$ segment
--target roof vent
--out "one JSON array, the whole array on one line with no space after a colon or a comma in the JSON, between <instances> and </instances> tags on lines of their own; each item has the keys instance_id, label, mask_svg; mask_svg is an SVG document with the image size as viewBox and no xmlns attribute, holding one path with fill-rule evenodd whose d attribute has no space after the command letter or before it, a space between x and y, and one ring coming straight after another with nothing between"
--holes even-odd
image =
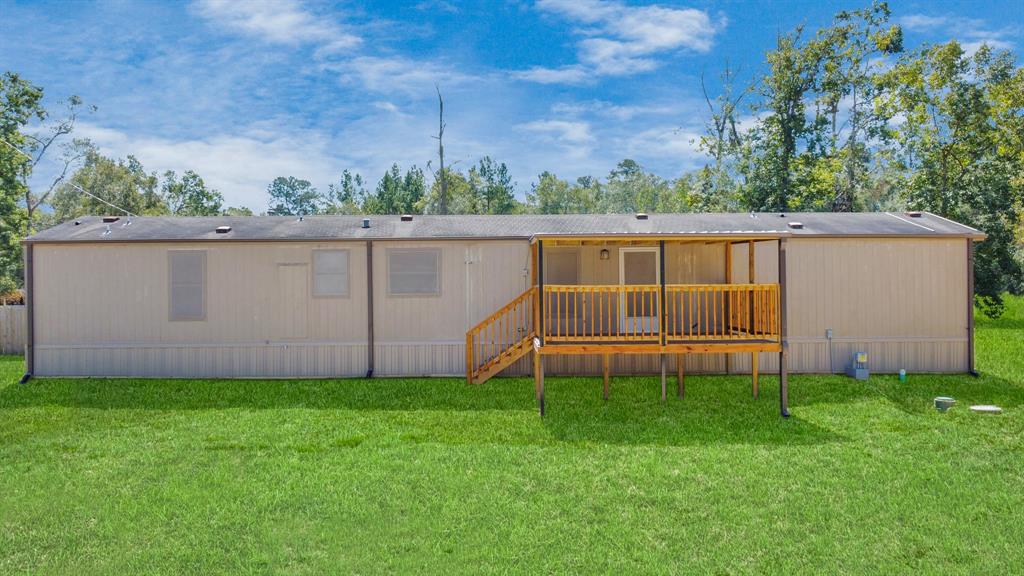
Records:
<instances>
[{"instance_id":1,"label":"roof vent","mask_svg":"<svg viewBox=\"0 0 1024 576\"><path fill-rule=\"evenodd\" d=\"M370 219L368 218L363 218L362 221L362 228L366 229L371 227L370 226Z\"/></svg>"},{"instance_id":2,"label":"roof vent","mask_svg":"<svg viewBox=\"0 0 1024 576\"><path fill-rule=\"evenodd\" d=\"M75 220L74 223L75 227L76 226L80 225L80 221L79 220Z\"/></svg>"},{"instance_id":3,"label":"roof vent","mask_svg":"<svg viewBox=\"0 0 1024 576\"><path fill-rule=\"evenodd\" d=\"M788 222L788 226L793 229L803 229L805 225L801 222L792 221L794 222Z\"/></svg>"},{"instance_id":4,"label":"roof vent","mask_svg":"<svg viewBox=\"0 0 1024 576\"><path fill-rule=\"evenodd\" d=\"M232 227L227 225L222 225L224 226L219 226L214 230L218 234L226 234L232 230Z\"/></svg>"},{"instance_id":5,"label":"roof vent","mask_svg":"<svg viewBox=\"0 0 1024 576\"><path fill-rule=\"evenodd\" d=\"M105 216L102 218L102 222L107 223L112 223L117 222L120 218L116 216Z\"/></svg>"},{"instance_id":6,"label":"roof vent","mask_svg":"<svg viewBox=\"0 0 1024 576\"><path fill-rule=\"evenodd\" d=\"M410 214L404 214L400 216L400 220L403 222L410 222L413 220L413 216Z\"/></svg>"},{"instance_id":7,"label":"roof vent","mask_svg":"<svg viewBox=\"0 0 1024 576\"><path fill-rule=\"evenodd\" d=\"M785 213L780 213L779 216L780 218L784 218L786 217Z\"/></svg>"},{"instance_id":8,"label":"roof vent","mask_svg":"<svg viewBox=\"0 0 1024 576\"><path fill-rule=\"evenodd\" d=\"M922 217L922 212L918 211L910 211L906 213L908 217L914 218L918 218Z\"/></svg>"},{"instance_id":9,"label":"roof vent","mask_svg":"<svg viewBox=\"0 0 1024 576\"><path fill-rule=\"evenodd\" d=\"M648 220L649 218L648 214L646 213L640 212L635 214L635 216L637 220Z\"/></svg>"}]
</instances>

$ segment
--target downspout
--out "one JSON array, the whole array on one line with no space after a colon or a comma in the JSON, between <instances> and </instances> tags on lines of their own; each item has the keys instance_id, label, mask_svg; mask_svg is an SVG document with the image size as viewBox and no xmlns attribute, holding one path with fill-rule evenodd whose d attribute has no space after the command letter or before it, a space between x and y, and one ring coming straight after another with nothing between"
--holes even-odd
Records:
<instances>
[{"instance_id":1,"label":"downspout","mask_svg":"<svg viewBox=\"0 0 1024 576\"><path fill-rule=\"evenodd\" d=\"M374 358L375 354L374 349L374 311L373 296L374 292L373 281L373 244L372 240L366 240L366 257L367 267L366 271L367 281L367 340L368 344L367 357L368 366L366 378L372 378L374 370Z\"/></svg>"},{"instance_id":2,"label":"downspout","mask_svg":"<svg viewBox=\"0 0 1024 576\"><path fill-rule=\"evenodd\" d=\"M25 384L32 378L34 370L34 317L33 302L34 298L33 265L33 252L34 248L32 243L24 243L24 276L26 316L26 341L25 352L26 372L18 383Z\"/></svg>"},{"instance_id":3,"label":"downspout","mask_svg":"<svg viewBox=\"0 0 1024 576\"><path fill-rule=\"evenodd\" d=\"M968 374L976 377L979 375L975 366L975 341L974 302L975 291L974 272L974 240L968 237L967 242L967 315L968 337L968 347L967 370Z\"/></svg>"},{"instance_id":4,"label":"downspout","mask_svg":"<svg viewBox=\"0 0 1024 576\"><path fill-rule=\"evenodd\" d=\"M779 356L780 384L780 415L787 419L790 415L788 408L788 364L787 313L787 293L786 238L780 238L778 242L778 270L780 287L779 292L780 301L779 328L781 348Z\"/></svg>"}]
</instances>

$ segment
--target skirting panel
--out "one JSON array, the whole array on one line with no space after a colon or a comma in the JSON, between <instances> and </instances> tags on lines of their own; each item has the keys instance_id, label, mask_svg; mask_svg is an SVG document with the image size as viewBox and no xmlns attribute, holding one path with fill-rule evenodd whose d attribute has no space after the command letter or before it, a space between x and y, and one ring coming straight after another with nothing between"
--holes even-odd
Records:
<instances>
[{"instance_id":1,"label":"skirting panel","mask_svg":"<svg viewBox=\"0 0 1024 576\"><path fill-rule=\"evenodd\" d=\"M274 345L249 344L236 346L224 345L181 347L163 345L153 346L38 346L35 351L35 373L40 376L156 377L223 378L351 377L365 375L367 367L367 347L359 344L337 345L326 344Z\"/></svg>"},{"instance_id":2,"label":"skirting panel","mask_svg":"<svg viewBox=\"0 0 1024 576\"><path fill-rule=\"evenodd\" d=\"M188 347L167 345L99 346L36 346L35 374L41 376L268 378L339 377L359 377L365 375L367 368L366 344L296 344L201 345ZM967 340L942 340L834 341L831 355L834 372L843 372L854 352L868 352L870 370L877 373L892 373L902 369L912 372L956 373L966 371ZM377 343L375 350L375 376L465 376L465 348L463 344L444 342L440 343ZM824 340L799 340L790 342L789 370L794 373L828 373L830 369L828 342ZM601 355L567 356L547 355L544 359L546 375L600 375ZM614 374L657 374L661 371L659 355L620 355L611 356L611 369ZM691 354L686 356L687 374L726 374L726 354ZM750 354L731 354L728 363L728 373L745 374L750 372ZM532 358L528 355L504 371L503 376L528 375L532 373ZM778 353L762 353L759 357L759 372L769 374L778 371ZM676 357L668 354L667 369L674 374Z\"/></svg>"}]
</instances>

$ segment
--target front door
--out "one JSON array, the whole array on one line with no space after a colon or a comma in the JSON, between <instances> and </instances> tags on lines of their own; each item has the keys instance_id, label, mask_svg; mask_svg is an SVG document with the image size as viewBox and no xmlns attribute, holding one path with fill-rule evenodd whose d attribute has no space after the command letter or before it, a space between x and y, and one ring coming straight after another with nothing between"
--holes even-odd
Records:
<instances>
[{"instance_id":1,"label":"front door","mask_svg":"<svg viewBox=\"0 0 1024 576\"><path fill-rule=\"evenodd\" d=\"M623 326L623 331L628 334L639 333L653 334L657 332L657 289L640 292L624 292L620 297L620 321ZM620 285L640 285L655 286L660 284L660 274L659 251L657 247L621 247L620 252Z\"/></svg>"}]
</instances>

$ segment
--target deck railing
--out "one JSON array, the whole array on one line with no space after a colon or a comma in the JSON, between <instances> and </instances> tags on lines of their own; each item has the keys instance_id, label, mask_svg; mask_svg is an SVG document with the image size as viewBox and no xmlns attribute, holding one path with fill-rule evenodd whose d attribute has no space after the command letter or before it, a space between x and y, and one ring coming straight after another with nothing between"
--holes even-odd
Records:
<instances>
[{"instance_id":1,"label":"deck railing","mask_svg":"<svg viewBox=\"0 0 1024 576\"><path fill-rule=\"evenodd\" d=\"M468 331L466 335L466 355L467 377L470 382L474 383L489 376L492 371L499 370L520 357L524 349L528 349L536 333L534 327L535 318L534 311L537 291L536 287L531 287Z\"/></svg>"},{"instance_id":2,"label":"deck railing","mask_svg":"<svg viewBox=\"0 0 1024 576\"><path fill-rule=\"evenodd\" d=\"M706 285L667 285L665 329L667 341L684 341L779 340L779 288L778 284L710 284Z\"/></svg>"},{"instance_id":3,"label":"deck railing","mask_svg":"<svg viewBox=\"0 0 1024 576\"><path fill-rule=\"evenodd\" d=\"M660 285L545 285L543 293L543 323L545 343L615 342L642 343L698 342L744 340L779 340L778 284L709 284L705 285L666 285L663 303Z\"/></svg>"},{"instance_id":4,"label":"deck railing","mask_svg":"<svg viewBox=\"0 0 1024 576\"><path fill-rule=\"evenodd\" d=\"M546 285L544 289L543 321L545 329L545 342L599 342L608 341L631 342L657 342L661 339L657 319L660 315L660 285Z\"/></svg>"}]
</instances>

